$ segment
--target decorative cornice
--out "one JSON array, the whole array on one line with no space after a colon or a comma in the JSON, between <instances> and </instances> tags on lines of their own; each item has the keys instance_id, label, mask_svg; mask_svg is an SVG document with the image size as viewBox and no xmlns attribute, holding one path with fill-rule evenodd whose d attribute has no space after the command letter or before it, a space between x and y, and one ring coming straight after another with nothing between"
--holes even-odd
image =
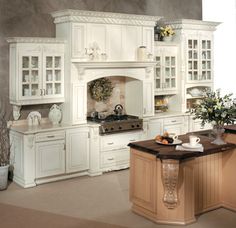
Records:
<instances>
[{"instance_id":1,"label":"decorative cornice","mask_svg":"<svg viewBox=\"0 0 236 228\"><path fill-rule=\"evenodd\" d=\"M76 64L77 67L82 68L88 68L92 69L97 68L97 69L102 68L147 68L149 69L155 66L157 62L153 61L148 61L144 62L136 61L113 61L109 62L107 61L101 62L103 61L97 62L80 62L72 59L72 63Z\"/></svg>"},{"instance_id":2,"label":"decorative cornice","mask_svg":"<svg viewBox=\"0 0 236 228\"><path fill-rule=\"evenodd\" d=\"M215 31L217 26L222 23L218 22L214 22L206 21L197 20L187 19L179 19L177 20L162 20L162 22L166 25L170 25L174 28L172 29L179 29L202 30Z\"/></svg>"},{"instance_id":3,"label":"decorative cornice","mask_svg":"<svg viewBox=\"0 0 236 228\"><path fill-rule=\"evenodd\" d=\"M10 37L6 39L8 43L53 43L55 44L60 43L58 44L62 43L66 43L66 40L62 39L46 37Z\"/></svg>"},{"instance_id":4,"label":"decorative cornice","mask_svg":"<svg viewBox=\"0 0 236 228\"><path fill-rule=\"evenodd\" d=\"M55 17L54 23L74 22L91 23L99 23L112 24L133 25L154 26L156 22L160 20L163 17L157 16L140 15L130 14L123 14L119 13L103 12L93 11L73 10L68 9L66 10L59 11L53 12L51 14L54 19Z\"/></svg>"}]
</instances>

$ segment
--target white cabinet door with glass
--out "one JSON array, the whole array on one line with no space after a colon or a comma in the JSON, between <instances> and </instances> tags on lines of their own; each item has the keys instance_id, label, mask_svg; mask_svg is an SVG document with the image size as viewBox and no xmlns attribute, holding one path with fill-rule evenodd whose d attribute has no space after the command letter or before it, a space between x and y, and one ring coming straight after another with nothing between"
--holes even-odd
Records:
<instances>
[{"instance_id":1,"label":"white cabinet door with glass","mask_svg":"<svg viewBox=\"0 0 236 228\"><path fill-rule=\"evenodd\" d=\"M187 41L187 81L188 83L197 82L209 81L209 82L213 80L213 67L212 69L213 61L213 52L212 48L213 46L213 39L211 34L207 35L192 35L188 36Z\"/></svg>"},{"instance_id":2,"label":"white cabinet door with glass","mask_svg":"<svg viewBox=\"0 0 236 228\"><path fill-rule=\"evenodd\" d=\"M16 105L22 105L37 104L59 102L64 102L64 41L51 38L50 39L44 38L11 38L7 40L10 44L10 103Z\"/></svg>"},{"instance_id":3,"label":"white cabinet door with glass","mask_svg":"<svg viewBox=\"0 0 236 228\"><path fill-rule=\"evenodd\" d=\"M157 63L155 70L155 93L156 95L169 94L173 94L177 93L177 80L178 68L177 61L178 47L175 45L168 45L163 42L158 42L156 43L155 52L155 59Z\"/></svg>"}]
</instances>

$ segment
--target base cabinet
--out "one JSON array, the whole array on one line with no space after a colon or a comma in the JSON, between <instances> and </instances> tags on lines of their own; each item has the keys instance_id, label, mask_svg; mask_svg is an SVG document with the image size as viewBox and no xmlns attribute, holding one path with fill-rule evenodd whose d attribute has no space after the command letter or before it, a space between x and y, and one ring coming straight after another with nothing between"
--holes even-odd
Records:
<instances>
[{"instance_id":1,"label":"base cabinet","mask_svg":"<svg viewBox=\"0 0 236 228\"><path fill-rule=\"evenodd\" d=\"M49 177L47 176L59 175L65 173L65 141L63 140L52 140L54 141L46 142L42 142L36 143L36 178Z\"/></svg>"},{"instance_id":2,"label":"base cabinet","mask_svg":"<svg viewBox=\"0 0 236 228\"><path fill-rule=\"evenodd\" d=\"M89 129L85 127L84 128L82 127L83 128L70 129L66 131L66 173L76 172L85 170L89 169Z\"/></svg>"}]
</instances>

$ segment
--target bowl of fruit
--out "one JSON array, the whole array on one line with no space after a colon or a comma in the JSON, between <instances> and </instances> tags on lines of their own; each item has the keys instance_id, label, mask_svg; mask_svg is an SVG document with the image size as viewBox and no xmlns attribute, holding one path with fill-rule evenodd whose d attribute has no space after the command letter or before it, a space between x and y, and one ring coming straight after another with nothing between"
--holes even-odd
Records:
<instances>
[{"instance_id":1,"label":"bowl of fruit","mask_svg":"<svg viewBox=\"0 0 236 228\"><path fill-rule=\"evenodd\" d=\"M162 145L168 145L168 146L181 144L182 142L182 141L178 139L178 136L173 134L168 134L170 133L166 132L162 135L157 135L155 138L155 142Z\"/></svg>"}]
</instances>

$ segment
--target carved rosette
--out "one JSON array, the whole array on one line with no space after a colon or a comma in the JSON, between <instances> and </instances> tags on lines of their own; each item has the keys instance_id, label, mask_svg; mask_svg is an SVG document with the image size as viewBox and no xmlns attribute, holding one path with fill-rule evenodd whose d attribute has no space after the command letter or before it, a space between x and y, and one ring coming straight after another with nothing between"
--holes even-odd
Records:
<instances>
[{"instance_id":1,"label":"carved rosette","mask_svg":"<svg viewBox=\"0 0 236 228\"><path fill-rule=\"evenodd\" d=\"M177 188L178 184L179 166L179 162L178 160L166 159L167 160L162 160L162 180L164 188L164 192L163 201L165 205L168 209L173 209L177 206L178 200L178 195Z\"/></svg>"}]
</instances>

